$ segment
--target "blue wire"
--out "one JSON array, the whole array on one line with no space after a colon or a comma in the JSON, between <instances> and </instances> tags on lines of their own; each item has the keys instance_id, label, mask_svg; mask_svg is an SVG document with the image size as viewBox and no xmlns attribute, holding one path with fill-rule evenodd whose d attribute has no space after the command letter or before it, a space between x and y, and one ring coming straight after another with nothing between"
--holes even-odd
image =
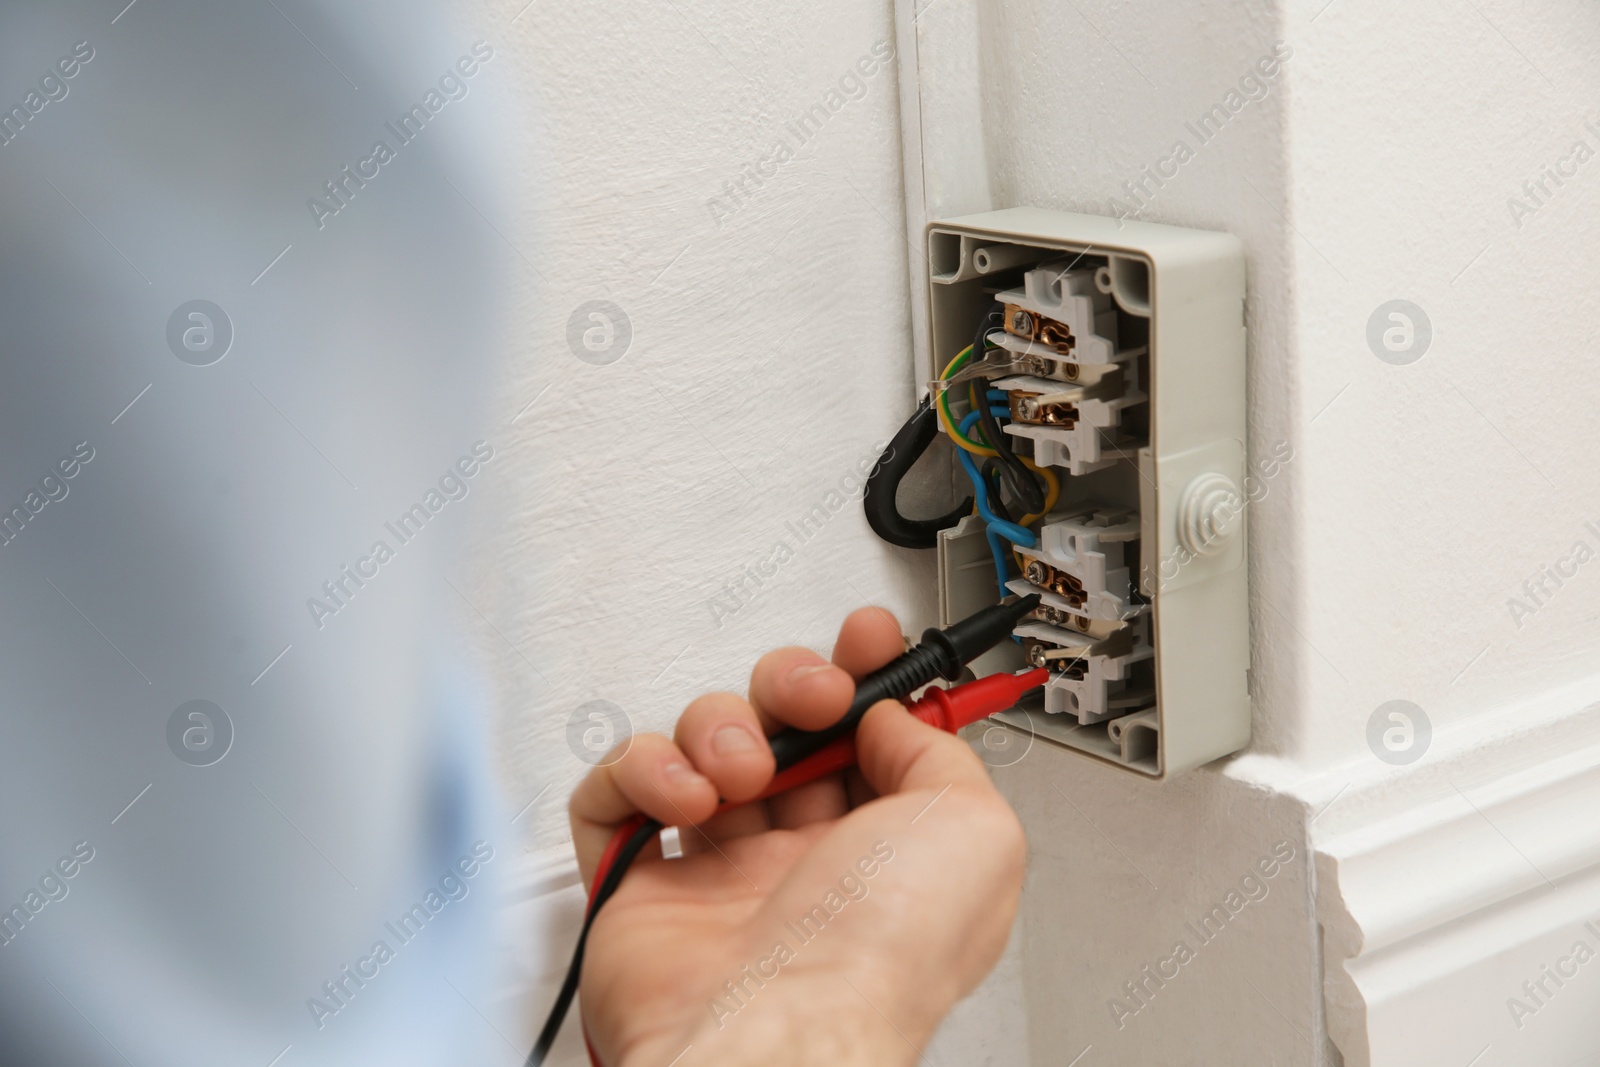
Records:
<instances>
[{"instance_id":1,"label":"blue wire","mask_svg":"<svg viewBox=\"0 0 1600 1067\"><path fill-rule=\"evenodd\" d=\"M988 504L987 487L980 471L968 452L962 449L959 453L963 465L973 483L978 513L989 527L996 530L1012 541L1024 547L1033 547L1037 542L1036 534L1026 528L1004 520L995 515Z\"/></svg>"},{"instance_id":2,"label":"blue wire","mask_svg":"<svg viewBox=\"0 0 1600 1067\"><path fill-rule=\"evenodd\" d=\"M1004 546L1001 542L1000 532L988 521L991 516L987 503L986 488L983 478L965 450L960 450L964 468L973 483L975 496L978 501L979 516L986 521L986 537L996 572L997 584L1002 600L1010 593L1004 584L1009 577L1009 570L1006 563Z\"/></svg>"},{"instance_id":3,"label":"blue wire","mask_svg":"<svg viewBox=\"0 0 1600 1067\"><path fill-rule=\"evenodd\" d=\"M970 439L974 438L971 432L972 427L976 425L981 416L978 412L974 411L965 415L959 424L959 431ZM990 413L996 417L1009 419L1009 409L999 407L991 407ZM980 432L975 439L992 448L992 443L988 442L986 437Z\"/></svg>"},{"instance_id":4,"label":"blue wire","mask_svg":"<svg viewBox=\"0 0 1600 1067\"><path fill-rule=\"evenodd\" d=\"M1009 575L1008 554L1000 539L1007 527L1027 534L1026 538L1013 538L1028 547L1036 545L1036 538L1031 532L998 519L990 513L987 500L987 486L982 483L981 472L974 480L976 498L980 501L979 515L986 520L986 536L996 568L998 591L1002 601L1011 593L1005 584ZM990 402L999 401L1008 403L1006 407L993 407L990 412L998 418L1009 418L1009 394L1003 390L988 389L985 399ZM961 433L967 433L980 416L975 412L969 414L961 424ZM977 467L966 451L961 451L969 477L975 473ZM1021 643L1021 637L1014 634L1012 640Z\"/></svg>"},{"instance_id":5,"label":"blue wire","mask_svg":"<svg viewBox=\"0 0 1600 1067\"><path fill-rule=\"evenodd\" d=\"M1001 519L993 513L988 503L987 486L970 452L962 449L957 451L969 477L973 481L978 512L987 524L998 529L1010 540L1026 547L1033 547L1037 542L1036 536L1026 528ZM962 421L960 428L964 434L978 418L978 413L970 413Z\"/></svg>"},{"instance_id":6,"label":"blue wire","mask_svg":"<svg viewBox=\"0 0 1600 1067\"><path fill-rule=\"evenodd\" d=\"M993 526L986 527L986 537L996 569L998 591L1002 601L1011 594L1006 584L1009 577L1009 568L1006 561L1006 549L1000 535Z\"/></svg>"},{"instance_id":7,"label":"blue wire","mask_svg":"<svg viewBox=\"0 0 1600 1067\"><path fill-rule=\"evenodd\" d=\"M1026 528L999 518L993 513L988 500L988 486L970 452L960 448L958 455L962 464L973 485L977 511L986 524L986 536L995 565L999 595L1003 599L1011 594L1005 584L1009 576L1006 548L1002 542L1002 537L1027 548L1037 545L1037 536ZM959 429L965 434L979 418L979 413L971 412L962 421ZM1009 414L1003 410L994 410L996 416Z\"/></svg>"}]
</instances>

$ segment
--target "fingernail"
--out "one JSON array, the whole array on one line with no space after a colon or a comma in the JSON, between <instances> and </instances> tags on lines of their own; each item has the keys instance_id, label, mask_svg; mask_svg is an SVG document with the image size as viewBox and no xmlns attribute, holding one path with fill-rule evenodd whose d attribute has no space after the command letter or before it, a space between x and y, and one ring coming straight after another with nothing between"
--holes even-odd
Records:
<instances>
[{"instance_id":1,"label":"fingernail","mask_svg":"<svg viewBox=\"0 0 1600 1067\"><path fill-rule=\"evenodd\" d=\"M788 676L790 681L797 682L810 675L833 668L833 664L825 663L813 663L809 664L803 664L791 669Z\"/></svg>"},{"instance_id":2,"label":"fingernail","mask_svg":"<svg viewBox=\"0 0 1600 1067\"><path fill-rule=\"evenodd\" d=\"M727 724L717 729L712 735L711 746L714 753L720 756L736 755L758 750L758 743L753 733L746 727L735 724Z\"/></svg>"},{"instance_id":3,"label":"fingernail","mask_svg":"<svg viewBox=\"0 0 1600 1067\"><path fill-rule=\"evenodd\" d=\"M661 771L662 777L674 784L693 784L703 777L685 762L676 759L663 765Z\"/></svg>"}]
</instances>

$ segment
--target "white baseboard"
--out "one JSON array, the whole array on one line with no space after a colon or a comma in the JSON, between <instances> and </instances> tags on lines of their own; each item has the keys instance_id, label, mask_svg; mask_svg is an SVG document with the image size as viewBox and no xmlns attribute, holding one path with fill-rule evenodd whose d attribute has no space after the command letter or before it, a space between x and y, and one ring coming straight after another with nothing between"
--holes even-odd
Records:
<instances>
[{"instance_id":1,"label":"white baseboard","mask_svg":"<svg viewBox=\"0 0 1600 1067\"><path fill-rule=\"evenodd\" d=\"M526 852L514 862L507 889L511 901L522 901L542 898L579 884L580 876L575 855L570 844L554 848Z\"/></svg>"},{"instance_id":2,"label":"white baseboard","mask_svg":"<svg viewBox=\"0 0 1600 1067\"><path fill-rule=\"evenodd\" d=\"M1600 1063L1600 886L1600 710L1590 706L1498 739L1376 776L1338 797L1322 828L1313 820L1317 916L1322 929L1327 1026L1348 1067L1501 1067Z\"/></svg>"},{"instance_id":3,"label":"white baseboard","mask_svg":"<svg viewBox=\"0 0 1600 1067\"><path fill-rule=\"evenodd\" d=\"M541 1024L560 987L582 919L586 899L570 844L559 848L526 853L513 863L505 887L506 897L503 917L509 943L505 955L514 962L503 997L517 1005L517 1012L528 1021L529 1041ZM547 1060L548 1067L587 1067L588 1061L574 1009Z\"/></svg>"}]
</instances>

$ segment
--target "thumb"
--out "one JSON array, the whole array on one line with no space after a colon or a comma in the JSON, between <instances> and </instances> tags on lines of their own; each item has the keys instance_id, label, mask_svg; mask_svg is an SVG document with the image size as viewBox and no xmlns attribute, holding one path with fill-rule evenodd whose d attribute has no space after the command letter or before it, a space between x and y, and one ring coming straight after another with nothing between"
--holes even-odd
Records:
<instances>
[{"instance_id":1,"label":"thumb","mask_svg":"<svg viewBox=\"0 0 1600 1067\"><path fill-rule=\"evenodd\" d=\"M866 780L880 796L925 789L942 790L951 786L969 785L992 791L993 787L985 767L964 741L916 718L897 702L886 700L872 706L855 732L859 767Z\"/></svg>"}]
</instances>

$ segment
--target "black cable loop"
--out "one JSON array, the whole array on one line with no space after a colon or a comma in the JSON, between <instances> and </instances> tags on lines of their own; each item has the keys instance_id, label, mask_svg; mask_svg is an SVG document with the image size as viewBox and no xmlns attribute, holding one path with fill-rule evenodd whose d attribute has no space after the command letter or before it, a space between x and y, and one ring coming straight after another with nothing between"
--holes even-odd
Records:
<instances>
[{"instance_id":1,"label":"black cable loop","mask_svg":"<svg viewBox=\"0 0 1600 1067\"><path fill-rule=\"evenodd\" d=\"M937 415L930 395L925 397L896 434L877 461L867 479L863 499L863 506L869 526L878 537L891 544L906 548L923 549L935 547L939 531L953 526L972 510L973 500L970 496L945 515L931 519L911 519L899 512L896 499L901 481L928 448L938 432Z\"/></svg>"}]
</instances>

